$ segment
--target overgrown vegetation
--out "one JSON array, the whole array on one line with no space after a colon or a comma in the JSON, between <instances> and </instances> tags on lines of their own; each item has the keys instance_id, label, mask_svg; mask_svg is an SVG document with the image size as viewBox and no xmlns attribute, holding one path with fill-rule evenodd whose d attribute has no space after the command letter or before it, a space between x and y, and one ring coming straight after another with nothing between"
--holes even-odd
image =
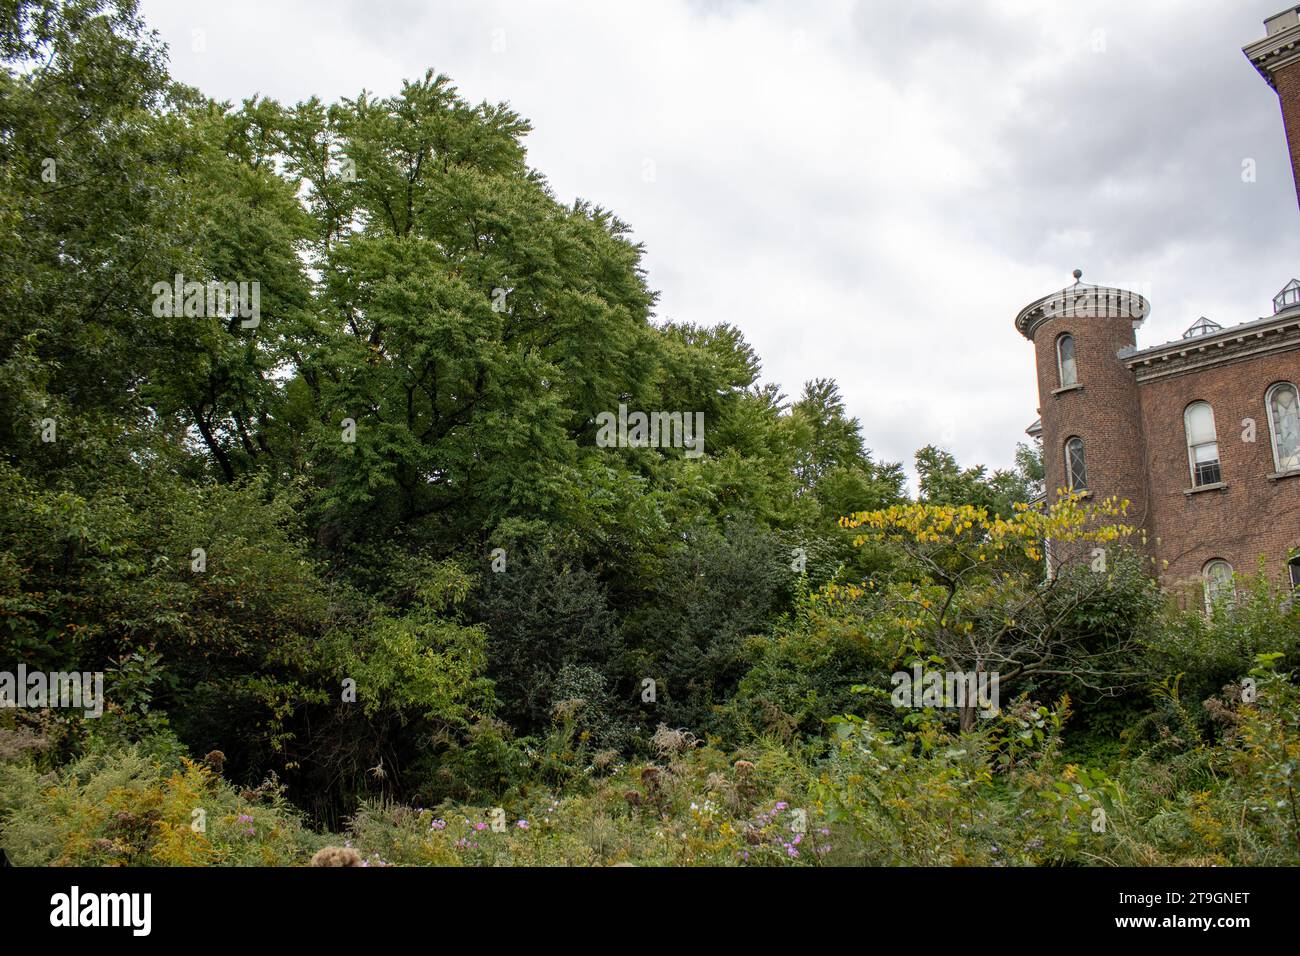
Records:
<instances>
[{"instance_id":1,"label":"overgrown vegetation","mask_svg":"<svg viewBox=\"0 0 1300 956\"><path fill-rule=\"evenodd\" d=\"M159 865L458 864L1048 865L1289 864L1300 860L1295 780L1300 706L1294 682L1300 612L1263 576L1207 617L1169 603L1128 541L1120 503L1029 509L1043 478L1033 449L1021 448L1017 470L989 474L931 446L917 452L918 496L910 498L900 464L875 460L831 380L810 381L794 401L760 380L760 361L734 325L699 327L660 319L629 227L598 205L560 203L525 158L526 122L504 105L470 104L433 72L389 95L337 102L216 104L167 77L164 52L126 1L16 0L2 6L0 96L0 670L105 672L103 717L62 710L0 709L0 844L17 864ZM917 668L1001 675L1001 708L897 708L890 699L892 674ZM704 449L597 446L596 416L620 408L704 412ZM259 315L160 315L155 285L189 281L258 282ZM1043 577L1043 538L1106 549L1107 561Z\"/></svg>"}]
</instances>

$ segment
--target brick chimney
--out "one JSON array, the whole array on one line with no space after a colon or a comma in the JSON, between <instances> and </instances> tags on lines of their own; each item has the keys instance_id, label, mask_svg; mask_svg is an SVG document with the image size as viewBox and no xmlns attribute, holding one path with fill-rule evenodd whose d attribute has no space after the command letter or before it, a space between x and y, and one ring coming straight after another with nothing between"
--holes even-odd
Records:
<instances>
[{"instance_id":1,"label":"brick chimney","mask_svg":"<svg viewBox=\"0 0 1300 956\"><path fill-rule=\"evenodd\" d=\"M1278 93L1288 140L1299 202L1300 200L1300 7L1292 7L1265 20L1266 38L1244 47L1243 51L1263 77Z\"/></svg>"}]
</instances>

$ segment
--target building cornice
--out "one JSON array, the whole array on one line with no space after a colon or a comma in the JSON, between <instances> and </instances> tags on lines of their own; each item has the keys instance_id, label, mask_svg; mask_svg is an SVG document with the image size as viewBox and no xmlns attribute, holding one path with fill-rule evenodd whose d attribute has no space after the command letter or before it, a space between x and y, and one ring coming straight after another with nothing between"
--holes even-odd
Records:
<instances>
[{"instance_id":1,"label":"building cornice","mask_svg":"<svg viewBox=\"0 0 1300 956\"><path fill-rule=\"evenodd\" d=\"M1240 325L1219 333L1182 340L1127 354L1121 353L1119 357L1140 383L1166 377L1181 375L1211 367L1233 364L1267 354L1300 349L1300 309L1289 309L1277 316Z\"/></svg>"},{"instance_id":2,"label":"building cornice","mask_svg":"<svg viewBox=\"0 0 1300 956\"><path fill-rule=\"evenodd\" d=\"M1056 318L1128 318L1139 324L1144 321L1150 311L1149 303L1141 295L1125 290L1076 282L1073 286L1054 292L1027 305L1017 315L1015 324L1020 333L1032 341L1039 325Z\"/></svg>"},{"instance_id":3,"label":"building cornice","mask_svg":"<svg viewBox=\"0 0 1300 956\"><path fill-rule=\"evenodd\" d=\"M1294 8L1278 14L1266 21L1266 25L1271 32L1269 36L1244 47L1242 51L1267 82L1276 89L1275 75L1280 69L1300 61L1300 8Z\"/></svg>"}]
</instances>

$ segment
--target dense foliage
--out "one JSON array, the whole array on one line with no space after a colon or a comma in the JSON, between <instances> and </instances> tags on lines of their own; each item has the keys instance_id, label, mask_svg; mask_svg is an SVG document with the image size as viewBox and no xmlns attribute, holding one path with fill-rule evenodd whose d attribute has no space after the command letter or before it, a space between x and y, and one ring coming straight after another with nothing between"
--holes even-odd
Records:
<instances>
[{"instance_id":1,"label":"dense foliage","mask_svg":"<svg viewBox=\"0 0 1300 956\"><path fill-rule=\"evenodd\" d=\"M127 0L10 0L0 6L0 641L0 670L105 672L104 716L49 710L0 710L0 843L18 863L207 864L396 863L1293 863L1300 859L1295 797L1298 611L1262 578L1207 617L1167 601L1126 539L1121 506L1030 508L1043 478L1034 449L1021 447L1016 470L989 473L931 445L917 452L915 498L898 463L876 461L832 380L811 380L793 401L762 380L759 360L734 323L703 327L661 319L629 227L597 204L559 202L526 158L527 122L504 105L472 104L432 71L392 94L338 101L216 103L168 78L164 50ZM890 703L891 674L919 666L1003 674L1002 707L984 720L971 708L901 710ZM603 447L597 419L622 407L703 415L700 447ZM257 283L257 310L160 307L159 284ZM1043 577L1043 537L1106 548L1110 560Z\"/></svg>"}]
</instances>

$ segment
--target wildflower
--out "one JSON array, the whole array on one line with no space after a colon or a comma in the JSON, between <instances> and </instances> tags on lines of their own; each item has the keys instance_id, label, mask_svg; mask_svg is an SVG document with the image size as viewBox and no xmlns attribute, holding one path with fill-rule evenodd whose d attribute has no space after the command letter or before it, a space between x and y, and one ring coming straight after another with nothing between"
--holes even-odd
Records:
<instances>
[{"instance_id":1,"label":"wildflower","mask_svg":"<svg viewBox=\"0 0 1300 956\"><path fill-rule=\"evenodd\" d=\"M789 805L783 801L781 802L777 802L774 806L774 810L779 811L783 811L787 809Z\"/></svg>"},{"instance_id":2,"label":"wildflower","mask_svg":"<svg viewBox=\"0 0 1300 956\"><path fill-rule=\"evenodd\" d=\"M477 831L483 831L487 829L487 824L482 822L474 823L474 829Z\"/></svg>"},{"instance_id":3,"label":"wildflower","mask_svg":"<svg viewBox=\"0 0 1300 956\"><path fill-rule=\"evenodd\" d=\"M523 830L527 830L530 828L527 820L521 819L518 820L516 825L519 829Z\"/></svg>"},{"instance_id":4,"label":"wildflower","mask_svg":"<svg viewBox=\"0 0 1300 956\"><path fill-rule=\"evenodd\" d=\"M440 819L436 819L431 822L430 830L443 830L446 826L445 820Z\"/></svg>"}]
</instances>

